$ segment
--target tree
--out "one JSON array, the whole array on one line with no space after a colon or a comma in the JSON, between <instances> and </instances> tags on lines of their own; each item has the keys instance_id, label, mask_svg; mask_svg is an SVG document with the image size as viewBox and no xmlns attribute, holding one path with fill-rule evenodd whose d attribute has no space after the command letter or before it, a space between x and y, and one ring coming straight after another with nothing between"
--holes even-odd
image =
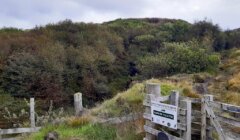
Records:
<instances>
[{"instance_id":1,"label":"tree","mask_svg":"<svg viewBox=\"0 0 240 140\"><path fill-rule=\"evenodd\" d=\"M35 94L33 90L34 84L37 79L38 76L41 72L41 67L44 65L37 58L29 53L25 52L21 52L23 53L17 53L9 57L8 62L7 60L7 65L4 67L1 79L2 79L2 86L6 91L10 93L14 96L21 97L27 97L32 96Z\"/></svg>"},{"instance_id":2,"label":"tree","mask_svg":"<svg viewBox=\"0 0 240 140\"><path fill-rule=\"evenodd\" d=\"M220 51L226 48L226 38L225 33L221 31L221 29L217 24L213 24L212 22L205 20L201 21L199 21L193 24L192 29L191 27L191 32L192 38L195 38L203 44L210 47L211 50L216 51Z\"/></svg>"},{"instance_id":3,"label":"tree","mask_svg":"<svg viewBox=\"0 0 240 140\"><path fill-rule=\"evenodd\" d=\"M44 59L40 59L40 57L36 55L33 55L27 52L20 52L22 53L17 53L13 55L8 59L7 64L4 68L1 78L2 80L2 88L13 96L18 97L32 97L41 98L47 100L53 100L57 103L63 102L62 101L63 97L67 97L64 94L60 78L61 78L61 75L58 75L49 69L45 63Z\"/></svg>"}]
</instances>

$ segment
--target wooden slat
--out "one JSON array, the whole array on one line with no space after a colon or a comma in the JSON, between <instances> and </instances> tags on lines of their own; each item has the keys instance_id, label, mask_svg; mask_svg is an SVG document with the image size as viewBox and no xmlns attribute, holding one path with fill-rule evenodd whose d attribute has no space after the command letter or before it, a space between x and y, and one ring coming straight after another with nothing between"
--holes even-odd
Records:
<instances>
[{"instance_id":1,"label":"wooden slat","mask_svg":"<svg viewBox=\"0 0 240 140\"><path fill-rule=\"evenodd\" d=\"M231 118L228 118L223 116L217 115L217 120L218 120L224 123L235 126L236 127L240 127L240 122Z\"/></svg>"},{"instance_id":2,"label":"wooden slat","mask_svg":"<svg viewBox=\"0 0 240 140\"><path fill-rule=\"evenodd\" d=\"M192 125L191 127L192 114L191 116L192 112L192 104L190 100L186 100L185 103L186 101L186 107L187 111L186 120L187 121L186 124L186 131L184 135L184 139L187 140L191 140L191 129Z\"/></svg>"},{"instance_id":3,"label":"wooden slat","mask_svg":"<svg viewBox=\"0 0 240 140\"><path fill-rule=\"evenodd\" d=\"M201 99L199 98L191 98L187 97L189 98L185 98L191 100L192 103L199 103L200 104L201 103Z\"/></svg>"},{"instance_id":4,"label":"wooden slat","mask_svg":"<svg viewBox=\"0 0 240 140\"><path fill-rule=\"evenodd\" d=\"M210 106L211 106L218 109L225 111L231 112L234 113L240 113L240 106L237 106L229 104L218 102L210 102Z\"/></svg>"},{"instance_id":5,"label":"wooden slat","mask_svg":"<svg viewBox=\"0 0 240 140\"><path fill-rule=\"evenodd\" d=\"M18 138L3 138L0 140L21 140Z\"/></svg>"},{"instance_id":6,"label":"wooden slat","mask_svg":"<svg viewBox=\"0 0 240 140\"><path fill-rule=\"evenodd\" d=\"M178 123L177 126L178 129L183 130L185 131L186 129L186 125L182 123ZM144 113L143 116L143 118L151 121L152 120L151 115L151 114Z\"/></svg>"},{"instance_id":7,"label":"wooden slat","mask_svg":"<svg viewBox=\"0 0 240 140\"><path fill-rule=\"evenodd\" d=\"M208 102L205 102L206 106L205 104L205 109L206 111L210 117L210 119L216 130L219 136L220 140L226 140L225 135L222 128L221 127L221 126L217 120L216 121L216 117L212 109L213 108L208 107L210 106Z\"/></svg>"},{"instance_id":8,"label":"wooden slat","mask_svg":"<svg viewBox=\"0 0 240 140\"><path fill-rule=\"evenodd\" d=\"M207 136L208 138L207 134L210 134L206 132L208 131L206 131L208 123L207 122L207 116L208 114L209 116L209 112L207 115L207 104L205 103L213 100L213 96L211 95L204 95L202 99L201 100L201 140L207 140Z\"/></svg>"},{"instance_id":9,"label":"wooden slat","mask_svg":"<svg viewBox=\"0 0 240 140\"><path fill-rule=\"evenodd\" d=\"M207 126L206 119L207 115L206 114L206 108L205 101L202 97L201 111L201 140L206 140L207 139L206 136L206 124Z\"/></svg>"},{"instance_id":10,"label":"wooden slat","mask_svg":"<svg viewBox=\"0 0 240 140\"><path fill-rule=\"evenodd\" d=\"M187 110L182 108L179 108L178 106L178 114L181 115L185 116L187 114Z\"/></svg>"},{"instance_id":11,"label":"wooden slat","mask_svg":"<svg viewBox=\"0 0 240 140\"><path fill-rule=\"evenodd\" d=\"M192 110L192 116L197 116L201 117L201 111L196 110Z\"/></svg>"},{"instance_id":12,"label":"wooden slat","mask_svg":"<svg viewBox=\"0 0 240 140\"><path fill-rule=\"evenodd\" d=\"M191 132L193 133L191 134L200 135L201 134L201 130L200 129L196 129L192 128Z\"/></svg>"},{"instance_id":13,"label":"wooden slat","mask_svg":"<svg viewBox=\"0 0 240 140\"><path fill-rule=\"evenodd\" d=\"M145 125L144 128L145 131L152 134L156 136L159 135L157 134L161 132L161 131L154 129ZM183 140L183 139L172 135L166 132L163 132L168 136L169 140Z\"/></svg>"},{"instance_id":14,"label":"wooden slat","mask_svg":"<svg viewBox=\"0 0 240 140\"><path fill-rule=\"evenodd\" d=\"M41 127L37 127L33 128L22 128L8 129L1 129L0 134L1 135L9 134L13 134L24 133L35 132L39 131Z\"/></svg>"},{"instance_id":15,"label":"wooden slat","mask_svg":"<svg viewBox=\"0 0 240 140\"><path fill-rule=\"evenodd\" d=\"M192 116L191 121L192 122L201 122L201 116Z\"/></svg>"}]
</instances>

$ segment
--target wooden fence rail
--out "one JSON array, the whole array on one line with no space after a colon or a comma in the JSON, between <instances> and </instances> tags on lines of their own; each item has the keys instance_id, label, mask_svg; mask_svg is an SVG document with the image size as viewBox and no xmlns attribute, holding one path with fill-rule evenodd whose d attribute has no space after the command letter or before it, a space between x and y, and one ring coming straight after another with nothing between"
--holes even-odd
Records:
<instances>
[{"instance_id":1,"label":"wooden fence rail","mask_svg":"<svg viewBox=\"0 0 240 140\"><path fill-rule=\"evenodd\" d=\"M204 95L201 99L195 98L181 97L177 91L172 91L169 96L162 96L161 93L160 85L156 84L148 83L146 86L146 91L147 93L143 103L145 107L145 112L142 117L146 120L144 127L146 134L144 140L153 140L157 139L158 134L162 132L167 136L169 140L190 140L194 139L209 140L213 139L213 132L217 132L218 136L220 140L228 140L229 136L226 135L223 124L231 125L229 126L240 128L240 106L237 106L229 104L218 102L214 100L212 95ZM168 127L157 124L152 122L152 116L151 107L153 102L157 102L176 106L178 111L177 116L178 120L177 125L177 130L172 129ZM228 115L224 114L228 113Z\"/></svg>"}]
</instances>

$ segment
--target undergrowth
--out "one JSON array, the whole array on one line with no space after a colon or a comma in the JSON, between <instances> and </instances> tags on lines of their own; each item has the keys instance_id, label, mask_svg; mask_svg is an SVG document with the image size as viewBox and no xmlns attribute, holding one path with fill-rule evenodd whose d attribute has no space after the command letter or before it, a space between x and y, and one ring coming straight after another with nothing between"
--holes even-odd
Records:
<instances>
[{"instance_id":1,"label":"undergrowth","mask_svg":"<svg viewBox=\"0 0 240 140\"><path fill-rule=\"evenodd\" d=\"M116 128L113 126L106 126L102 124L90 124L84 125L81 127L75 128L77 127L72 127L68 125L64 124L60 124L62 125L49 125L40 130L40 132L36 133L34 133L28 137L23 139L30 140L43 140L44 137L48 132L53 131L57 132L59 135L61 140L65 140L72 139L78 140L78 138L82 140L114 140L112 139L116 138Z\"/></svg>"}]
</instances>

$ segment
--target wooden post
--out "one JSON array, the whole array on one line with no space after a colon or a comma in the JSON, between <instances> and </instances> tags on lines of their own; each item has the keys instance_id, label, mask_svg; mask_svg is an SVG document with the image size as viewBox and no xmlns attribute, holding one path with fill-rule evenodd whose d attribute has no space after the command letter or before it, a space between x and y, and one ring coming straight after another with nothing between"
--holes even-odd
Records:
<instances>
[{"instance_id":1,"label":"wooden post","mask_svg":"<svg viewBox=\"0 0 240 140\"><path fill-rule=\"evenodd\" d=\"M207 119L206 106L206 102L211 101L213 101L213 95L204 95L204 96L201 101L201 116L202 114L201 119L201 124L202 122L201 131L201 140L205 140L207 139L207 135L206 131L207 127ZM210 134L209 132L208 135Z\"/></svg>"},{"instance_id":2,"label":"wooden post","mask_svg":"<svg viewBox=\"0 0 240 140\"><path fill-rule=\"evenodd\" d=\"M81 115L82 111L83 111L82 100L82 93L78 93L74 94L74 100L75 114L77 116Z\"/></svg>"},{"instance_id":3,"label":"wooden post","mask_svg":"<svg viewBox=\"0 0 240 140\"><path fill-rule=\"evenodd\" d=\"M155 83L150 83L146 84L147 95L148 94L150 94L154 96L152 97L157 97L161 96L161 92L160 85ZM145 136L144 140L152 140L156 139L156 136L153 135L149 133L146 133L146 138ZM146 126L148 126L152 128L156 127L156 124L152 123L150 120L146 120ZM150 114L151 114L151 107L146 107L145 109L145 113ZM151 99L150 97L150 101L151 103Z\"/></svg>"},{"instance_id":4,"label":"wooden post","mask_svg":"<svg viewBox=\"0 0 240 140\"><path fill-rule=\"evenodd\" d=\"M205 106L205 101L204 97L202 97L201 102L201 140L206 140L206 123L207 125L206 120L206 116L207 118L206 113L206 108L205 110L206 106L205 108L206 104Z\"/></svg>"},{"instance_id":5,"label":"wooden post","mask_svg":"<svg viewBox=\"0 0 240 140\"><path fill-rule=\"evenodd\" d=\"M34 99L35 98L30 98L30 118L31 128L35 128L35 112L34 105L35 107Z\"/></svg>"},{"instance_id":6,"label":"wooden post","mask_svg":"<svg viewBox=\"0 0 240 140\"><path fill-rule=\"evenodd\" d=\"M192 104L191 100L185 99L187 100L181 100L180 105L180 107L186 109L186 119L185 117L186 130L184 131L182 131L181 136L184 140L191 140L191 131L192 127L191 129L192 117L191 119L192 113Z\"/></svg>"},{"instance_id":7,"label":"wooden post","mask_svg":"<svg viewBox=\"0 0 240 140\"><path fill-rule=\"evenodd\" d=\"M191 126L192 120L191 122L192 118L191 119L192 111L192 105L191 100L187 100L185 101L186 103L186 108L187 112L186 117L186 123L187 129L185 134L184 137L185 140L191 140Z\"/></svg>"},{"instance_id":8,"label":"wooden post","mask_svg":"<svg viewBox=\"0 0 240 140\"><path fill-rule=\"evenodd\" d=\"M171 91L170 99L168 100L170 100L170 104L175 106L179 106L179 91L178 91L172 90L174 91Z\"/></svg>"},{"instance_id":9,"label":"wooden post","mask_svg":"<svg viewBox=\"0 0 240 140\"><path fill-rule=\"evenodd\" d=\"M0 127L0 140L2 139L2 131Z\"/></svg>"},{"instance_id":10,"label":"wooden post","mask_svg":"<svg viewBox=\"0 0 240 140\"><path fill-rule=\"evenodd\" d=\"M206 138L208 139L213 137L212 134L212 129L208 130L206 132ZM213 101L213 95L205 95L205 97L204 98L208 101ZM210 118L207 118L206 122L206 126L208 126L208 125L212 126L212 124L210 120ZM208 114L207 116L209 116Z\"/></svg>"}]
</instances>

